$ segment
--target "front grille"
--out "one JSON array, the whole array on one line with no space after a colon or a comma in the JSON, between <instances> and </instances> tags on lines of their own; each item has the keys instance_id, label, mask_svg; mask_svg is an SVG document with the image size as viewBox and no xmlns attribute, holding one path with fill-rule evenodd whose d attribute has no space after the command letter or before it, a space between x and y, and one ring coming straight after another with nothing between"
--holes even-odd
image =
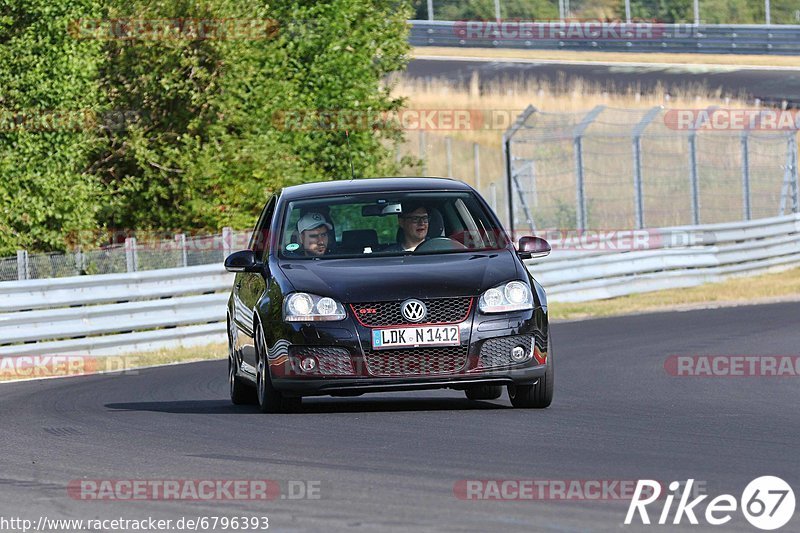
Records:
<instances>
[{"instance_id":1,"label":"front grille","mask_svg":"<svg viewBox=\"0 0 800 533\"><path fill-rule=\"evenodd\" d=\"M397 325L411 325L415 324L405 319L401 313L401 306L404 301L374 302L351 304L351 308L356 318L365 327L381 327ZM442 298L436 299L421 300L427 308L427 315L423 323L447 324L463 322L468 316L472 306L473 298Z\"/></svg>"},{"instance_id":2,"label":"front grille","mask_svg":"<svg viewBox=\"0 0 800 533\"><path fill-rule=\"evenodd\" d=\"M479 368L503 367L516 364L519 364L511 358L510 354L512 349L517 346L523 346L528 354L531 355L533 335L517 335L515 336L508 336L489 339L483 343L480 351Z\"/></svg>"},{"instance_id":3,"label":"front grille","mask_svg":"<svg viewBox=\"0 0 800 533\"><path fill-rule=\"evenodd\" d=\"M428 348L397 350L367 351L366 356L366 366L370 374L376 376L414 376L447 374L459 371L466 365L468 347L456 346L454 347Z\"/></svg>"},{"instance_id":4,"label":"front grille","mask_svg":"<svg viewBox=\"0 0 800 533\"><path fill-rule=\"evenodd\" d=\"M306 375L322 375L331 376L354 375L354 370L348 349L336 347L314 346L291 346L289 352L293 372L297 374ZM316 357L318 363L317 370L310 372L305 372L300 369L300 358L311 356Z\"/></svg>"}]
</instances>

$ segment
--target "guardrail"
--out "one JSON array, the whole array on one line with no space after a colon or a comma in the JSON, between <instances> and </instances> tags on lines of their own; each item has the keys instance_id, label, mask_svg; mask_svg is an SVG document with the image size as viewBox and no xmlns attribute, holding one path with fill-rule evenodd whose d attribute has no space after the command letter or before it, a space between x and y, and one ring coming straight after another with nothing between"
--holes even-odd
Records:
<instances>
[{"instance_id":1,"label":"guardrail","mask_svg":"<svg viewBox=\"0 0 800 533\"><path fill-rule=\"evenodd\" d=\"M549 299L554 301L573 302L594 300L665 289L683 288L722 280L728 276L751 274L768 270L800 265L800 214L734 223L666 228L656 230L637 230L657 245L646 249L624 251L603 250L603 242L592 242L583 250L576 246L566 249L556 249L549 257L526 261L528 268L546 289Z\"/></svg>"},{"instance_id":2,"label":"guardrail","mask_svg":"<svg viewBox=\"0 0 800 533\"><path fill-rule=\"evenodd\" d=\"M425 21L412 19L409 41L414 46L423 46L568 50L591 50L625 52L714 53L800 55L800 25L719 25L669 24L638 22L569 21L533 22L510 20Z\"/></svg>"},{"instance_id":3,"label":"guardrail","mask_svg":"<svg viewBox=\"0 0 800 533\"><path fill-rule=\"evenodd\" d=\"M225 342L225 306L233 277L219 264L132 273L6 282L0 295L0 357L59 354L115 355L178 346L190 346ZM594 239L584 247L556 248L549 257L525 262L533 275L544 285L551 300L571 302L605 298L660 289L688 287L730 276L800 265L800 214L737 223L641 230L648 249L618 252L604 238Z\"/></svg>"},{"instance_id":4,"label":"guardrail","mask_svg":"<svg viewBox=\"0 0 800 533\"><path fill-rule=\"evenodd\" d=\"M192 346L225 342L226 300L234 278L219 263L185 268L175 268L125 274L115 274L3 282L0 300L0 356L64 354L111 355L136 351L148 351L177 346Z\"/></svg>"}]
</instances>

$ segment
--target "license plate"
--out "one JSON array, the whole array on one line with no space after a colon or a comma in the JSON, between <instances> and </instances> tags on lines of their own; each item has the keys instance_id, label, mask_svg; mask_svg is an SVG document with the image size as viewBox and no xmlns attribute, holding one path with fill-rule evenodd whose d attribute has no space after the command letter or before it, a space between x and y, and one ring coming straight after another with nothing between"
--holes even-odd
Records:
<instances>
[{"instance_id":1,"label":"license plate","mask_svg":"<svg viewBox=\"0 0 800 533\"><path fill-rule=\"evenodd\" d=\"M428 327L409 327L372 330L372 343L373 349L379 349L403 347L434 346L455 346L460 345L460 331L458 326L432 326Z\"/></svg>"}]
</instances>

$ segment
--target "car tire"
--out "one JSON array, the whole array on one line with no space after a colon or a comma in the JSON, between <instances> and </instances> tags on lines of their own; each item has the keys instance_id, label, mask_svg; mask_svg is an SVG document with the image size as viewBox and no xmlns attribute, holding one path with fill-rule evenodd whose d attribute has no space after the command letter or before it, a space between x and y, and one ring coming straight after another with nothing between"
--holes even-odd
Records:
<instances>
[{"instance_id":1,"label":"car tire","mask_svg":"<svg viewBox=\"0 0 800 533\"><path fill-rule=\"evenodd\" d=\"M553 353L550 340L550 335L548 332L548 344L546 368L545 375L539 378L538 382L534 384L524 385L508 385L508 394L512 405L517 408L545 408L549 407L552 401L554 389L554 368Z\"/></svg>"},{"instance_id":2,"label":"car tire","mask_svg":"<svg viewBox=\"0 0 800 533\"><path fill-rule=\"evenodd\" d=\"M274 388L266 363L267 355L266 344L264 338L263 330L260 324L256 324L255 343L257 362L256 382L257 402L259 409L262 413L283 413L295 411L301 406L302 398L285 398L281 392Z\"/></svg>"},{"instance_id":3,"label":"car tire","mask_svg":"<svg viewBox=\"0 0 800 533\"><path fill-rule=\"evenodd\" d=\"M231 324L229 320L228 339L229 356L228 359L228 371L229 391L231 402L235 405L251 404L256 403L256 392L254 388L246 383L238 374L239 368L239 364L235 355L234 342L235 331L231 328Z\"/></svg>"},{"instance_id":4,"label":"car tire","mask_svg":"<svg viewBox=\"0 0 800 533\"><path fill-rule=\"evenodd\" d=\"M252 404L256 402L256 398L255 391L252 387L247 385L237 374L237 370L238 364L234 363L233 358L229 355L228 362L228 373L230 396L231 402L236 405Z\"/></svg>"},{"instance_id":5,"label":"car tire","mask_svg":"<svg viewBox=\"0 0 800 533\"><path fill-rule=\"evenodd\" d=\"M499 398L502 394L503 389L502 385L481 385L472 387L466 389L465 392L467 399L472 400L494 400Z\"/></svg>"}]
</instances>

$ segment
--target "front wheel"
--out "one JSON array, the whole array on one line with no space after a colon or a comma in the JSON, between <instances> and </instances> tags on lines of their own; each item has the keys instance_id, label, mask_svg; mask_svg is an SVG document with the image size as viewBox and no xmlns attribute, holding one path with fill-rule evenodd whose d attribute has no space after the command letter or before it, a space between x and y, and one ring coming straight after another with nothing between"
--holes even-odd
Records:
<instances>
[{"instance_id":1,"label":"front wheel","mask_svg":"<svg viewBox=\"0 0 800 533\"><path fill-rule=\"evenodd\" d=\"M285 398L272 384L269 371L266 365L267 354L263 331L259 323L256 327L255 344L257 360L256 384L257 396L259 410L263 413L278 413L289 412L298 409L301 404L301 398Z\"/></svg>"},{"instance_id":2,"label":"front wheel","mask_svg":"<svg viewBox=\"0 0 800 533\"><path fill-rule=\"evenodd\" d=\"M238 365L232 355L229 355L228 362L228 372L229 390L231 402L236 405L248 404L255 403L255 397L253 388L245 384L237 374L237 369Z\"/></svg>"},{"instance_id":3,"label":"front wheel","mask_svg":"<svg viewBox=\"0 0 800 533\"><path fill-rule=\"evenodd\" d=\"M239 368L238 359L236 355L237 337L238 331L229 316L228 321L228 347L229 351L228 364L228 371L229 393L232 403L236 405L255 403L256 399L254 389L243 381L238 374Z\"/></svg>"},{"instance_id":4,"label":"front wheel","mask_svg":"<svg viewBox=\"0 0 800 533\"><path fill-rule=\"evenodd\" d=\"M537 383L529 385L507 385L509 398L513 406L517 408L545 408L549 407L552 401L554 388L554 364L549 331L548 334L548 344L546 368L545 375L539 378Z\"/></svg>"}]
</instances>

